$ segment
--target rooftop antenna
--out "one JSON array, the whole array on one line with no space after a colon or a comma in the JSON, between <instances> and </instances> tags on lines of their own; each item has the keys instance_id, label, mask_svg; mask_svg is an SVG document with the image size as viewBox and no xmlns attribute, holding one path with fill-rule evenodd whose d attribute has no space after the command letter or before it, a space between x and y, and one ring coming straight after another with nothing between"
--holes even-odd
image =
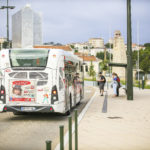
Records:
<instances>
[{"instance_id":1,"label":"rooftop antenna","mask_svg":"<svg viewBox=\"0 0 150 150\"><path fill-rule=\"evenodd\" d=\"M108 40L109 46L109 62L111 62L111 25L109 25L109 42ZM109 74L111 77L111 67L109 67Z\"/></svg>"},{"instance_id":2,"label":"rooftop antenna","mask_svg":"<svg viewBox=\"0 0 150 150\"><path fill-rule=\"evenodd\" d=\"M140 51L139 46L139 19L137 22L137 52L138 50L137 60L138 74L138 82L140 80L139 75L139 63L140 65L139 58L139 49Z\"/></svg>"}]
</instances>

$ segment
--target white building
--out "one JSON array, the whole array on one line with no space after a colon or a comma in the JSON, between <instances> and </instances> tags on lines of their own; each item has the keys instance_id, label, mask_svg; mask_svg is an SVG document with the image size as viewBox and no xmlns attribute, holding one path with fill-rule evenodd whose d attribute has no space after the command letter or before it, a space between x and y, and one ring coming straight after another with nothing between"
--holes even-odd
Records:
<instances>
[{"instance_id":1,"label":"white building","mask_svg":"<svg viewBox=\"0 0 150 150\"><path fill-rule=\"evenodd\" d=\"M104 40L101 38L90 38L89 41L89 43L92 47L97 48L104 48Z\"/></svg>"},{"instance_id":2,"label":"white building","mask_svg":"<svg viewBox=\"0 0 150 150\"><path fill-rule=\"evenodd\" d=\"M34 45L41 45L42 43L42 25L41 16L40 14L33 11L29 5L26 5L26 6L12 16L12 47L18 48L25 47L30 47Z\"/></svg>"},{"instance_id":3,"label":"white building","mask_svg":"<svg viewBox=\"0 0 150 150\"><path fill-rule=\"evenodd\" d=\"M92 48L90 51L90 55L96 56L98 54L96 53L104 52L105 48Z\"/></svg>"},{"instance_id":4,"label":"white building","mask_svg":"<svg viewBox=\"0 0 150 150\"><path fill-rule=\"evenodd\" d=\"M75 55L79 55L77 56L81 58L81 60L84 60L84 64L86 65L83 66L84 72L84 78L88 79L93 78L89 76L89 71L91 64L91 62L94 67L94 71L96 72L96 76L97 78L99 71L100 73L100 68L99 64L102 60L97 59L95 56L92 56L84 55L84 57L82 53L75 53Z\"/></svg>"}]
</instances>

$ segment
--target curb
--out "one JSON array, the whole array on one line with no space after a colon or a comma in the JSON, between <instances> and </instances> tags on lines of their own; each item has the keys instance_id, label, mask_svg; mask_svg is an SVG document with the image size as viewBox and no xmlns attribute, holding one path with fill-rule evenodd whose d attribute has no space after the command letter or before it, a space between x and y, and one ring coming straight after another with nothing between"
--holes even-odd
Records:
<instances>
[{"instance_id":1,"label":"curb","mask_svg":"<svg viewBox=\"0 0 150 150\"><path fill-rule=\"evenodd\" d=\"M97 93L96 90L94 94L95 95L93 95L82 111L79 115L78 118L78 125L80 122L83 118L89 107L93 101ZM69 133L68 130L64 136L64 148L68 142L69 138L68 140L68 135ZM75 123L73 123L72 126L72 135L74 133L75 129ZM54 150L60 150L60 143L58 143Z\"/></svg>"}]
</instances>

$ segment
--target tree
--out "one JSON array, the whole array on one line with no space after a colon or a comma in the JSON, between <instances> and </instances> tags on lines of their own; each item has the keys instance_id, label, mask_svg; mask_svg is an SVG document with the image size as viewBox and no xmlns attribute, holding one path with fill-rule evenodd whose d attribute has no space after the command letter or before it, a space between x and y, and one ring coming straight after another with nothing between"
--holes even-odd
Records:
<instances>
[{"instance_id":1,"label":"tree","mask_svg":"<svg viewBox=\"0 0 150 150\"><path fill-rule=\"evenodd\" d=\"M143 49L139 50L139 67L145 74L149 72L150 70L150 47L148 47L144 50ZM132 57L133 65L135 68L137 60L138 56L138 52L136 51L134 51Z\"/></svg>"},{"instance_id":2,"label":"tree","mask_svg":"<svg viewBox=\"0 0 150 150\"><path fill-rule=\"evenodd\" d=\"M96 57L102 60L104 60L104 52L100 52L96 54Z\"/></svg>"},{"instance_id":3,"label":"tree","mask_svg":"<svg viewBox=\"0 0 150 150\"><path fill-rule=\"evenodd\" d=\"M93 81L96 75L96 73L94 69L94 66L91 60L91 64L89 68L89 73L88 71L89 76L93 78Z\"/></svg>"},{"instance_id":4,"label":"tree","mask_svg":"<svg viewBox=\"0 0 150 150\"><path fill-rule=\"evenodd\" d=\"M9 41L5 41L2 46L4 49L8 48L8 47L12 48L12 41L7 42Z\"/></svg>"},{"instance_id":5,"label":"tree","mask_svg":"<svg viewBox=\"0 0 150 150\"><path fill-rule=\"evenodd\" d=\"M136 67L137 58L138 56L138 52L137 51L133 51L132 54L132 59L133 67Z\"/></svg>"},{"instance_id":6,"label":"tree","mask_svg":"<svg viewBox=\"0 0 150 150\"><path fill-rule=\"evenodd\" d=\"M144 46L146 47L150 47L150 43L145 43Z\"/></svg>"},{"instance_id":7,"label":"tree","mask_svg":"<svg viewBox=\"0 0 150 150\"><path fill-rule=\"evenodd\" d=\"M113 44L107 43L105 45L106 48L113 48Z\"/></svg>"},{"instance_id":8,"label":"tree","mask_svg":"<svg viewBox=\"0 0 150 150\"><path fill-rule=\"evenodd\" d=\"M86 46L84 47L82 48L84 49L88 49L88 47Z\"/></svg>"},{"instance_id":9,"label":"tree","mask_svg":"<svg viewBox=\"0 0 150 150\"><path fill-rule=\"evenodd\" d=\"M139 56L140 60L140 69L144 71L144 73L148 73L150 69L150 47L149 47L144 50L140 50L140 54L139 52L140 56L140 58Z\"/></svg>"},{"instance_id":10,"label":"tree","mask_svg":"<svg viewBox=\"0 0 150 150\"><path fill-rule=\"evenodd\" d=\"M100 52L96 54L96 57L104 61L104 52ZM110 54L110 53L106 51L106 59L109 60ZM113 57L111 53L111 55L111 60Z\"/></svg>"},{"instance_id":11,"label":"tree","mask_svg":"<svg viewBox=\"0 0 150 150\"><path fill-rule=\"evenodd\" d=\"M73 51L76 53L78 53L78 50Z\"/></svg>"},{"instance_id":12,"label":"tree","mask_svg":"<svg viewBox=\"0 0 150 150\"><path fill-rule=\"evenodd\" d=\"M99 66L100 64L100 69L104 71L107 71L108 69L108 60L107 60L100 62Z\"/></svg>"},{"instance_id":13,"label":"tree","mask_svg":"<svg viewBox=\"0 0 150 150\"><path fill-rule=\"evenodd\" d=\"M70 45L71 48L74 49L75 49L74 45Z\"/></svg>"}]
</instances>

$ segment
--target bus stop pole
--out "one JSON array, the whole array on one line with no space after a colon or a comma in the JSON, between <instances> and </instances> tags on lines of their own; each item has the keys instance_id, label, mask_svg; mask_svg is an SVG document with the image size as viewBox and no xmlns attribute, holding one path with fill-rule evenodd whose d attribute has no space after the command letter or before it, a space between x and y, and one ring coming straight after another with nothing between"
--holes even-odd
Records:
<instances>
[{"instance_id":1,"label":"bus stop pole","mask_svg":"<svg viewBox=\"0 0 150 150\"><path fill-rule=\"evenodd\" d=\"M127 0L127 100L133 100L133 74L132 59L132 38L131 23L131 0Z\"/></svg>"}]
</instances>

